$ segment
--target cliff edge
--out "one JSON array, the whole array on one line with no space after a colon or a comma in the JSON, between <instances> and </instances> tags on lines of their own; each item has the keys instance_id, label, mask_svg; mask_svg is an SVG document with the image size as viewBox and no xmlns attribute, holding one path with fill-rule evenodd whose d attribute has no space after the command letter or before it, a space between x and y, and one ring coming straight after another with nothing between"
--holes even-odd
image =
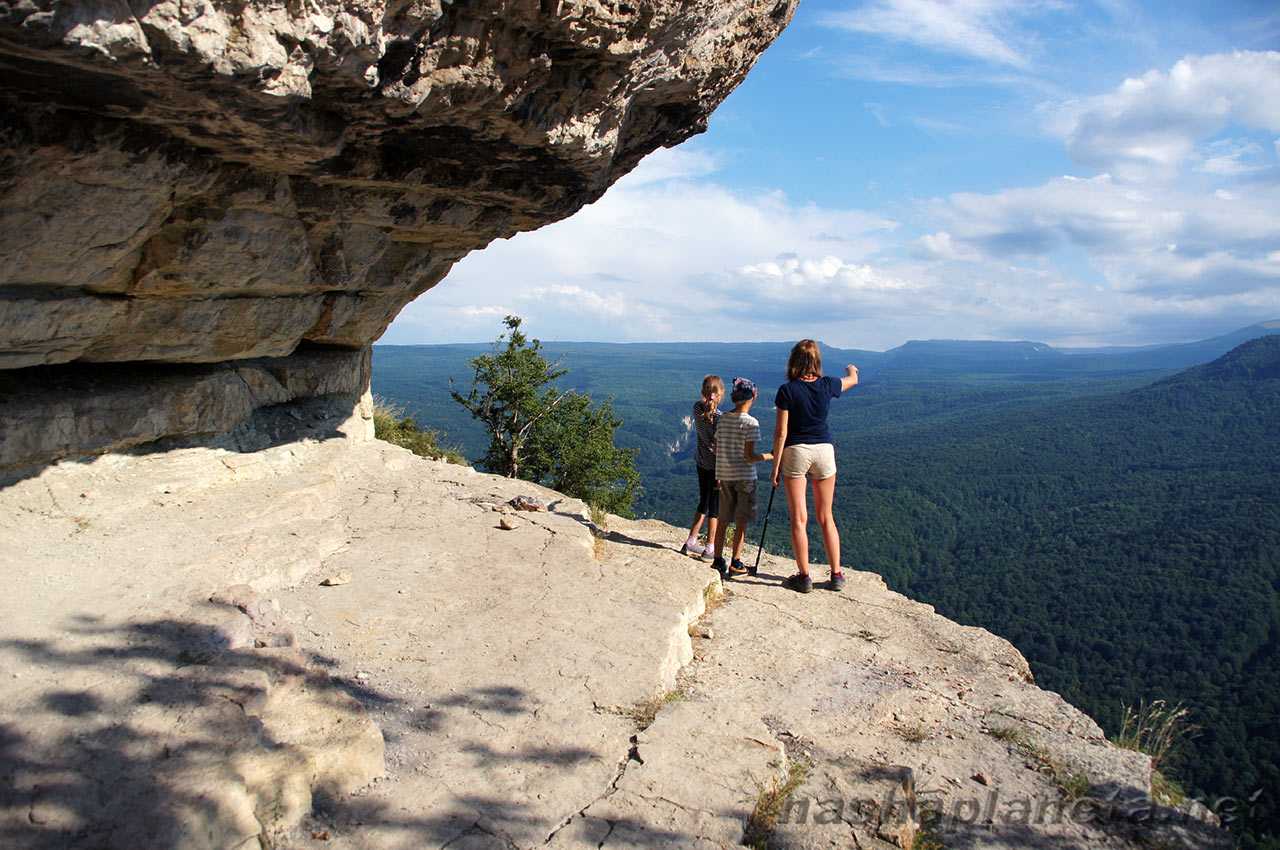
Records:
<instances>
[{"instance_id":1,"label":"cliff edge","mask_svg":"<svg viewBox=\"0 0 1280 850\"><path fill-rule=\"evenodd\" d=\"M216 443L63 462L0 491L0 568L7 586L0 608L0 842L9 847L659 848L824 847L1138 848L1227 846L1224 835L1190 814L1151 803L1150 760L1107 743L1094 721L1034 684L1025 661L1008 642L890 592L873 573L852 573L845 593L792 594L776 583L790 564L766 555L759 575L722 585L715 571L674 551L683 533L662 523L611 518L599 529L583 504L531 485L425 459L359 434L364 424L338 406L312 401L260 411ZM516 510L518 496L536 497L546 510Z\"/></svg>"}]
</instances>

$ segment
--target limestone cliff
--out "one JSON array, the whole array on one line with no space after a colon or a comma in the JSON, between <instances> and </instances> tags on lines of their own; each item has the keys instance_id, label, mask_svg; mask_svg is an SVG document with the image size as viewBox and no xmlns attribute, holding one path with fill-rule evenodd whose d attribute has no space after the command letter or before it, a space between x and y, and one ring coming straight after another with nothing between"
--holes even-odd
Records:
<instances>
[{"instance_id":1,"label":"limestone cliff","mask_svg":"<svg viewBox=\"0 0 1280 850\"><path fill-rule=\"evenodd\" d=\"M73 365L24 374L18 384L71 386L95 363L210 363L291 356L301 345L361 349L377 338L406 303L438 283L459 258L491 241L562 219L596 198L648 153L692 136L792 17L795 0L297 0L161 0L6 0L0 3L0 136L0 370ZM82 426L36 406L28 417L36 430L19 453L0 448L0 467L77 451L63 441L40 447L39 421L65 434ZM100 420L83 451L101 450L108 424ZM118 446L138 442L139 430L126 422ZM150 379L136 369L128 373L141 389ZM226 423L215 415L204 430L221 431ZM157 372L169 384L184 373Z\"/></svg>"}]
</instances>

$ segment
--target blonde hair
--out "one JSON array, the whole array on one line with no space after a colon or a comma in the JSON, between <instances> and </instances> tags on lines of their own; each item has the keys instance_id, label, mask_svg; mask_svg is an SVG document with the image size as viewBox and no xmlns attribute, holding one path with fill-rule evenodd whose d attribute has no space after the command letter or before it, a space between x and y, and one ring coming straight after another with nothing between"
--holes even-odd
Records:
<instances>
[{"instance_id":1,"label":"blonde hair","mask_svg":"<svg viewBox=\"0 0 1280 850\"><path fill-rule=\"evenodd\" d=\"M821 376L822 372L821 356L818 344L813 339L804 339L795 344L791 351L788 362L787 371L788 380L794 380L808 375Z\"/></svg>"},{"instance_id":2,"label":"blonde hair","mask_svg":"<svg viewBox=\"0 0 1280 850\"><path fill-rule=\"evenodd\" d=\"M711 374L704 377L701 387L701 394L703 398L710 398L712 392L718 390L720 395L724 396L724 385L721 378L717 375Z\"/></svg>"}]
</instances>

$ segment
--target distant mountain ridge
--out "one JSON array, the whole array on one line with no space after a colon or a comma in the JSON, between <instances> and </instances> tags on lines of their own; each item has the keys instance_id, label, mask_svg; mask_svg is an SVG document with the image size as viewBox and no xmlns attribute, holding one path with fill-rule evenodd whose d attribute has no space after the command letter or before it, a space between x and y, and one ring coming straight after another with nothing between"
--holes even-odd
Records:
<instances>
[{"instance_id":1,"label":"distant mountain ridge","mask_svg":"<svg viewBox=\"0 0 1280 850\"><path fill-rule=\"evenodd\" d=\"M1082 348L1056 348L1044 342L1027 341L913 340L885 352L868 363L877 369L898 370L909 368L925 368L941 372L964 371L979 368L1005 372L1016 372L1029 368L1065 373L1140 371L1188 368L1220 357L1246 341L1280 333L1280 319L1257 323L1220 336L1188 343L1176 343L1134 347Z\"/></svg>"},{"instance_id":2,"label":"distant mountain ridge","mask_svg":"<svg viewBox=\"0 0 1280 850\"><path fill-rule=\"evenodd\" d=\"M1280 333L1248 340L1212 362L1191 368L1162 382L1172 384L1199 381L1254 381L1280 378Z\"/></svg>"}]
</instances>

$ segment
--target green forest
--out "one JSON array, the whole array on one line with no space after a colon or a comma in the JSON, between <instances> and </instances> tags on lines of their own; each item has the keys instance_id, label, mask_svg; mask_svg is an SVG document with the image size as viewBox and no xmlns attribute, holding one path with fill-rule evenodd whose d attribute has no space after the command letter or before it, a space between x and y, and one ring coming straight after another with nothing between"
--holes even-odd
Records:
<instances>
[{"instance_id":1,"label":"green forest","mask_svg":"<svg viewBox=\"0 0 1280 850\"><path fill-rule=\"evenodd\" d=\"M1241 344L1237 335L1214 344L1179 348L1163 358L1151 350L1107 356L1066 354L1030 344L922 344L884 353L823 349L829 374L851 361L863 368L863 384L832 404L831 422L841 469L836 504L846 566L882 573L890 585L960 622L982 626L1012 641L1027 656L1041 686L1059 692L1115 734L1124 706L1157 699L1186 703L1199 730L1171 771L1193 795L1245 799L1262 789L1251 816L1233 824L1245 848L1280 847L1280 811L1272 794L1280 783L1280 335ZM600 345L548 343L545 352L568 366L567 386L613 400L623 421L618 443L637 449L644 490L636 512L687 526L697 495L686 417L704 372L751 377L762 386L757 412L765 436L773 430L771 401L788 348L785 344ZM466 360L486 346L375 347L374 391L398 402L474 458L483 451L483 438L448 398L448 376L464 377ZM788 554L786 507L779 499L770 520L768 550ZM1188 357L1214 361L1186 369Z\"/></svg>"}]
</instances>

